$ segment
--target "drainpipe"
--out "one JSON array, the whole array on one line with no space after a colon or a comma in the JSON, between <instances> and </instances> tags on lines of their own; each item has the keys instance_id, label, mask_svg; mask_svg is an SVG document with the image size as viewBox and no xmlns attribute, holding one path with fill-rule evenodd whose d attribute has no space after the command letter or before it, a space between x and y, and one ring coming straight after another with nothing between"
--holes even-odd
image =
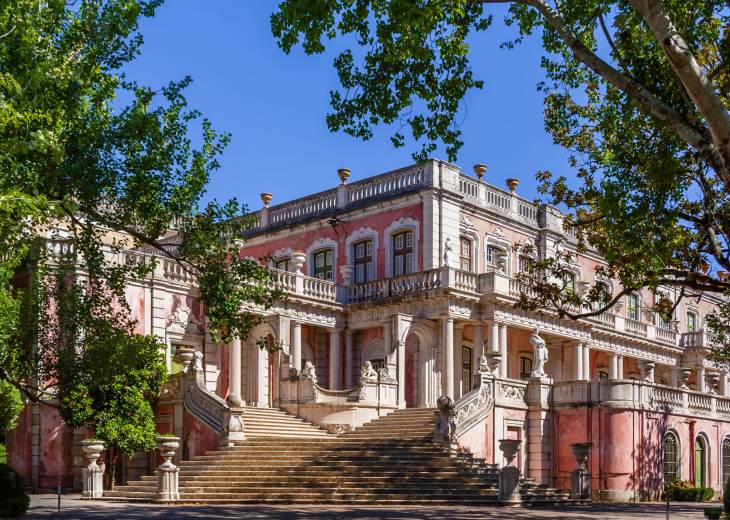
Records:
<instances>
[{"instance_id":1,"label":"drainpipe","mask_svg":"<svg viewBox=\"0 0 730 520\"><path fill-rule=\"evenodd\" d=\"M694 445L695 429L695 425L696 421L692 420L689 423L689 430L690 440L689 451L690 473L690 482L694 483L695 479L695 466Z\"/></svg>"}]
</instances>

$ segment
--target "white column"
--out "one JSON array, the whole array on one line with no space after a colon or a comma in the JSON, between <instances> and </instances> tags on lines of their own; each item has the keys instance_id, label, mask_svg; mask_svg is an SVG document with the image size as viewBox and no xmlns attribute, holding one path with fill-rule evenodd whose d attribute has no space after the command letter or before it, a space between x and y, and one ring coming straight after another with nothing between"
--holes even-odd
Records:
<instances>
[{"instance_id":1,"label":"white column","mask_svg":"<svg viewBox=\"0 0 730 520\"><path fill-rule=\"evenodd\" d=\"M390 319L383 324L384 332L384 338L385 358L384 362L389 371L389 377L397 378L396 367L397 366L393 366L393 361L392 350L393 346L392 337L392 331L390 321Z\"/></svg>"},{"instance_id":2,"label":"white column","mask_svg":"<svg viewBox=\"0 0 730 520\"><path fill-rule=\"evenodd\" d=\"M583 345L583 380L591 380L590 363L590 348L588 342Z\"/></svg>"},{"instance_id":3,"label":"white column","mask_svg":"<svg viewBox=\"0 0 730 520\"><path fill-rule=\"evenodd\" d=\"M341 390L341 363L340 340L340 331L336 329L330 332L330 347L329 351L330 355L329 366L329 386L331 390Z\"/></svg>"},{"instance_id":4,"label":"white column","mask_svg":"<svg viewBox=\"0 0 730 520\"><path fill-rule=\"evenodd\" d=\"M614 354L610 356L610 365L609 378L612 379L618 379L618 355Z\"/></svg>"},{"instance_id":5,"label":"white column","mask_svg":"<svg viewBox=\"0 0 730 520\"><path fill-rule=\"evenodd\" d=\"M575 345L573 349L574 355L573 361L574 373L574 380L578 381L583 380L583 346L580 342Z\"/></svg>"},{"instance_id":6,"label":"white column","mask_svg":"<svg viewBox=\"0 0 730 520\"><path fill-rule=\"evenodd\" d=\"M549 355L550 355L547 366L548 366L548 375L556 382L564 381L563 347L562 344L551 344L550 346Z\"/></svg>"},{"instance_id":7,"label":"white column","mask_svg":"<svg viewBox=\"0 0 730 520\"><path fill-rule=\"evenodd\" d=\"M347 390L354 386L353 377L354 368L353 363L353 346L352 339L353 331L349 329L345 331L345 383L344 385Z\"/></svg>"},{"instance_id":8,"label":"white column","mask_svg":"<svg viewBox=\"0 0 730 520\"><path fill-rule=\"evenodd\" d=\"M301 324L296 322L291 321L291 353L292 363L293 367L298 370L302 369L301 340Z\"/></svg>"},{"instance_id":9,"label":"white column","mask_svg":"<svg viewBox=\"0 0 730 520\"><path fill-rule=\"evenodd\" d=\"M473 363L473 367L477 367L479 357L485 355L484 348L484 331L483 324L480 322L474 326L474 342Z\"/></svg>"},{"instance_id":10,"label":"white column","mask_svg":"<svg viewBox=\"0 0 730 520\"><path fill-rule=\"evenodd\" d=\"M444 369L442 373L442 394L454 398L454 338L454 334L453 319L445 317L442 321L443 325L444 365Z\"/></svg>"},{"instance_id":11,"label":"white column","mask_svg":"<svg viewBox=\"0 0 730 520\"><path fill-rule=\"evenodd\" d=\"M500 375L503 379L508 377L508 359L507 336L507 324L499 324L499 340L500 350L502 354L502 362L500 368Z\"/></svg>"},{"instance_id":12,"label":"white column","mask_svg":"<svg viewBox=\"0 0 730 520\"><path fill-rule=\"evenodd\" d=\"M618 378L620 379L624 379L624 356L620 355L618 357Z\"/></svg>"},{"instance_id":13,"label":"white column","mask_svg":"<svg viewBox=\"0 0 730 520\"><path fill-rule=\"evenodd\" d=\"M501 351L499 347L499 331L497 322L492 321L488 323L488 333L489 337L488 344L489 351Z\"/></svg>"},{"instance_id":14,"label":"white column","mask_svg":"<svg viewBox=\"0 0 730 520\"><path fill-rule=\"evenodd\" d=\"M399 408L406 408L405 392L406 380L406 370L405 341L396 340L398 370L398 400Z\"/></svg>"},{"instance_id":15,"label":"white column","mask_svg":"<svg viewBox=\"0 0 730 520\"><path fill-rule=\"evenodd\" d=\"M705 367L696 367L697 383L697 390L701 392L706 392L705 375Z\"/></svg>"},{"instance_id":16,"label":"white column","mask_svg":"<svg viewBox=\"0 0 730 520\"><path fill-rule=\"evenodd\" d=\"M670 380L669 384L673 387L678 387L679 385L676 368L672 367L670 371Z\"/></svg>"},{"instance_id":17,"label":"white column","mask_svg":"<svg viewBox=\"0 0 730 520\"><path fill-rule=\"evenodd\" d=\"M234 393L241 396L241 368L242 364L241 351L241 340L238 338L234 338L230 344L229 359L229 395Z\"/></svg>"},{"instance_id":18,"label":"white column","mask_svg":"<svg viewBox=\"0 0 730 520\"><path fill-rule=\"evenodd\" d=\"M730 390L728 387L728 374L726 373L720 373L720 394L721 396L725 396L727 397Z\"/></svg>"},{"instance_id":19,"label":"white column","mask_svg":"<svg viewBox=\"0 0 730 520\"><path fill-rule=\"evenodd\" d=\"M454 394L453 398L456 400L462 396L462 377L463 355L462 344L463 334L463 325L454 326Z\"/></svg>"}]
</instances>

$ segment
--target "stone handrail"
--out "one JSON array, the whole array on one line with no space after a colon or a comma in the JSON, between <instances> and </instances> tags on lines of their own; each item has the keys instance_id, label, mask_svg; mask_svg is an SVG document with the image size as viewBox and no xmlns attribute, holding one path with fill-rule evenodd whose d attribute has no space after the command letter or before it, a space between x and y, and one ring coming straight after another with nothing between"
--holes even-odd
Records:
<instances>
[{"instance_id":1,"label":"stone handrail","mask_svg":"<svg viewBox=\"0 0 730 520\"><path fill-rule=\"evenodd\" d=\"M172 400L181 400L186 410L201 423L219 436L221 444L231 444L237 441L244 440L243 417L243 403L240 397L235 394L230 394L225 401L214 393L207 389L205 382L205 373L198 360L202 358L196 351L196 361L189 368L186 364L183 372L170 376L167 383L163 386L160 397L161 402Z\"/></svg>"},{"instance_id":2,"label":"stone handrail","mask_svg":"<svg viewBox=\"0 0 730 520\"><path fill-rule=\"evenodd\" d=\"M330 190L321 194L300 201L296 201L273 208L269 213L269 223L275 224L297 218L301 218L307 215L320 212L337 206L337 194L336 190Z\"/></svg>"},{"instance_id":3,"label":"stone handrail","mask_svg":"<svg viewBox=\"0 0 730 520\"><path fill-rule=\"evenodd\" d=\"M405 170L397 171L391 174L387 174L370 179L353 183L349 185L347 192L347 202L352 203L400 191L407 188L425 185L426 175L422 166L417 166Z\"/></svg>"},{"instance_id":4,"label":"stone handrail","mask_svg":"<svg viewBox=\"0 0 730 520\"><path fill-rule=\"evenodd\" d=\"M475 378L476 385L471 391L455 402L446 396L440 397L437 403L439 409L435 412L436 418L433 438L434 442L443 444L455 448L460 437L475 425L488 416L494 406L494 377L484 372L478 372Z\"/></svg>"},{"instance_id":5,"label":"stone handrail","mask_svg":"<svg viewBox=\"0 0 730 520\"><path fill-rule=\"evenodd\" d=\"M636 320L627 318L625 321L625 331L633 333L642 336L646 337L648 328L646 323L641 322Z\"/></svg>"}]
</instances>

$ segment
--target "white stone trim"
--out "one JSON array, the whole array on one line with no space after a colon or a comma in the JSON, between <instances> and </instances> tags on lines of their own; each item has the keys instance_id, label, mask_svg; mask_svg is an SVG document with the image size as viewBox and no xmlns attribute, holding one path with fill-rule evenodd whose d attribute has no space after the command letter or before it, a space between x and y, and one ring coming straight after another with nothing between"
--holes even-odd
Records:
<instances>
[{"instance_id":1,"label":"white stone trim","mask_svg":"<svg viewBox=\"0 0 730 520\"><path fill-rule=\"evenodd\" d=\"M471 272L478 274L483 272L480 268L480 256L479 252L480 248L480 241L478 233L474 226L472 220L468 215L464 215L460 222L459 228L460 238L463 236L469 239L472 244L472 248L470 256L470 260L472 267ZM458 268L461 269L460 262ZM459 248L462 246L459 243Z\"/></svg>"},{"instance_id":2,"label":"white stone trim","mask_svg":"<svg viewBox=\"0 0 730 520\"><path fill-rule=\"evenodd\" d=\"M332 282L337 282L338 268L338 242L328 237L316 239L305 251L306 257L306 262L309 266L307 270L309 276L315 277L315 270L314 253L318 252L325 249L332 249L333 265L332 264L333 274Z\"/></svg>"},{"instance_id":3,"label":"white stone trim","mask_svg":"<svg viewBox=\"0 0 730 520\"><path fill-rule=\"evenodd\" d=\"M277 261L292 257L290 256L298 251L293 248L288 246L283 248L277 249L272 255L272 260L270 263L270 267L275 268Z\"/></svg>"},{"instance_id":4,"label":"white stone trim","mask_svg":"<svg viewBox=\"0 0 730 520\"><path fill-rule=\"evenodd\" d=\"M411 230L413 233L413 253L416 265L413 270L414 273L421 271L422 262L419 262L420 254L419 244L420 230L420 222L409 217L407 218L401 218L391 223L384 231L385 269L385 278L394 276L393 270L394 254L393 235L403 231Z\"/></svg>"},{"instance_id":5,"label":"white stone trim","mask_svg":"<svg viewBox=\"0 0 730 520\"><path fill-rule=\"evenodd\" d=\"M378 232L369 227L367 228L361 228L350 234L346 240L346 255L347 265L354 266L354 260L353 245L357 242L367 239L372 240L373 248L373 280L379 279L377 271L378 265L378 249L379 245Z\"/></svg>"},{"instance_id":6,"label":"white stone trim","mask_svg":"<svg viewBox=\"0 0 730 520\"><path fill-rule=\"evenodd\" d=\"M505 266L505 275L510 276L512 275L513 254L511 243L504 235L500 227L496 227L495 232L486 234L484 241L484 270L486 273L487 267L486 252L488 247L496 247L504 250L507 255Z\"/></svg>"},{"instance_id":7,"label":"white stone trim","mask_svg":"<svg viewBox=\"0 0 730 520\"><path fill-rule=\"evenodd\" d=\"M698 332L704 328L704 322L702 314L697 306L691 304L687 304L685 311L684 321L680 323L680 330L685 330L687 325L687 314L691 313L695 315L696 319L695 330L694 332Z\"/></svg>"},{"instance_id":8,"label":"white stone trim","mask_svg":"<svg viewBox=\"0 0 730 520\"><path fill-rule=\"evenodd\" d=\"M364 365L365 361L370 361L373 359L378 359L380 358L374 354L380 349L383 353L382 357L384 360L387 358L388 354L385 349L385 343L384 339L380 338L374 338L370 340L362 351L362 362Z\"/></svg>"}]
</instances>

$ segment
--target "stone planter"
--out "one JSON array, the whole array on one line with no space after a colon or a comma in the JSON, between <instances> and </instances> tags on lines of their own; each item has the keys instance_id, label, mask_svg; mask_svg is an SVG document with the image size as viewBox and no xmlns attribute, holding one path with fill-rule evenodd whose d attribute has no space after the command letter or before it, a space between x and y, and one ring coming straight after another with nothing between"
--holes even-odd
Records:
<instances>
[{"instance_id":1,"label":"stone planter","mask_svg":"<svg viewBox=\"0 0 730 520\"><path fill-rule=\"evenodd\" d=\"M299 252L291 254L292 265L295 273L300 273L306 259L306 254Z\"/></svg>"},{"instance_id":2,"label":"stone planter","mask_svg":"<svg viewBox=\"0 0 730 520\"><path fill-rule=\"evenodd\" d=\"M687 368L676 369L677 382L680 388L685 389L689 389L686 385L687 381L691 375L691 369Z\"/></svg>"},{"instance_id":3,"label":"stone planter","mask_svg":"<svg viewBox=\"0 0 730 520\"><path fill-rule=\"evenodd\" d=\"M591 447L590 445L573 445L570 450L575 459L578 464L578 469L586 469L587 460L590 453Z\"/></svg>"},{"instance_id":4,"label":"stone planter","mask_svg":"<svg viewBox=\"0 0 730 520\"><path fill-rule=\"evenodd\" d=\"M654 371L656 363L648 361L638 363L638 367L641 371L642 379L645 381L652 383L654 382Z\"/></svg>"},{"instance_id":5,"label":"stone planter","mask_svg":"<svg viewBox=\"0 0 730 520\"><path fill-rule=\"evenodd\" d=\"M194 357L194 348L178 348L176 355L180 364L183 366L182 373L187 373L190 365Z\"/></svg>"},{"instance_id":6,"label":"stone planter","mask_svg":"<svg viewBox=\"0 0 730 520\"><path fill-rule=\"evenodd\" d=\"M717 388L719 384L720 378L720 374L716 372L705 372L705 381L708 393L713 395L717 395Z\"/></svg>"},{"instance_id":7,"label":"stone planter","mask_svg":"<svg viewBox=\"0 0 730 520\"><path fill-rule=\"evenodd\" d=\"M98 465L97 461L105 448L104 442L95 440L86 440L82 442L82 449L90 461L87 467L82 469L83 483L82 499L99 498L103 496L103 469Z\"/></svg>"},{"instance_id":8,"label":"stone planter","mask_svg":"<svg viewBox=\"0 0 730 520\"><path fill-rule=\"evenodd\" d=\"M180 445L180 438L176 437L155 437L157 448L165 461L157 469L158 482L157 489L157 502L171 502L179 500L178 477L179 469L172 463L172 459Z\"/></svg>"},{"instance_id":9,"label":"stone planter","mask_svg":"<svg viewBox=\"0 0 730 520\"><path fill-rule=\"evenodd\" d=\"M507 439L500 439L499 442L499 449L502 451L507 462L506 466L514 466L513 461L521 447L521 440Z\"/></svg>"},{"instance_id":10,"label":"stone planter","mask_svg":"<svg viewBox=\"0 0 730 520\"><path fill-rule=\"evenodd\" d=\"M484 164L478 164L473 166L473 169L480 181L482 179L484 175L487 170L487 166Z\"/></svg>"},{"instance_id":11,"label":"stone planter","mask_svg":"<svg viewBox=\"0 0 730 520\"><path fill-rule=\"evenodd\" d=\"M352 280L352 276L354 271L354 267L349 265L341 265L340 268L340 273L343 279L344 285L350 285Z\"/></svg>"},{"instance_id":12,"label":"stone planter","mask_svg":"<svg viewBox=\"0 0 730 520\"><path fill-rule=\"evenodd\" d=\"M343 168L337 170L338 175L342 182L342 185L346 185L347 180L352 172L348 169Z\"/></svg>"},{"instance_id":13,"label":"stone planter","mask_svg":"<svg viewBox=\"0 0 730 520\"><path fill-rule=\"evenodd\" d=\"M485 355L488 368L489 368L490 374L494 375L498 375L499 367L502 361L502 354L497 354L490 353Z\"/></svg>"}]
</instances>

